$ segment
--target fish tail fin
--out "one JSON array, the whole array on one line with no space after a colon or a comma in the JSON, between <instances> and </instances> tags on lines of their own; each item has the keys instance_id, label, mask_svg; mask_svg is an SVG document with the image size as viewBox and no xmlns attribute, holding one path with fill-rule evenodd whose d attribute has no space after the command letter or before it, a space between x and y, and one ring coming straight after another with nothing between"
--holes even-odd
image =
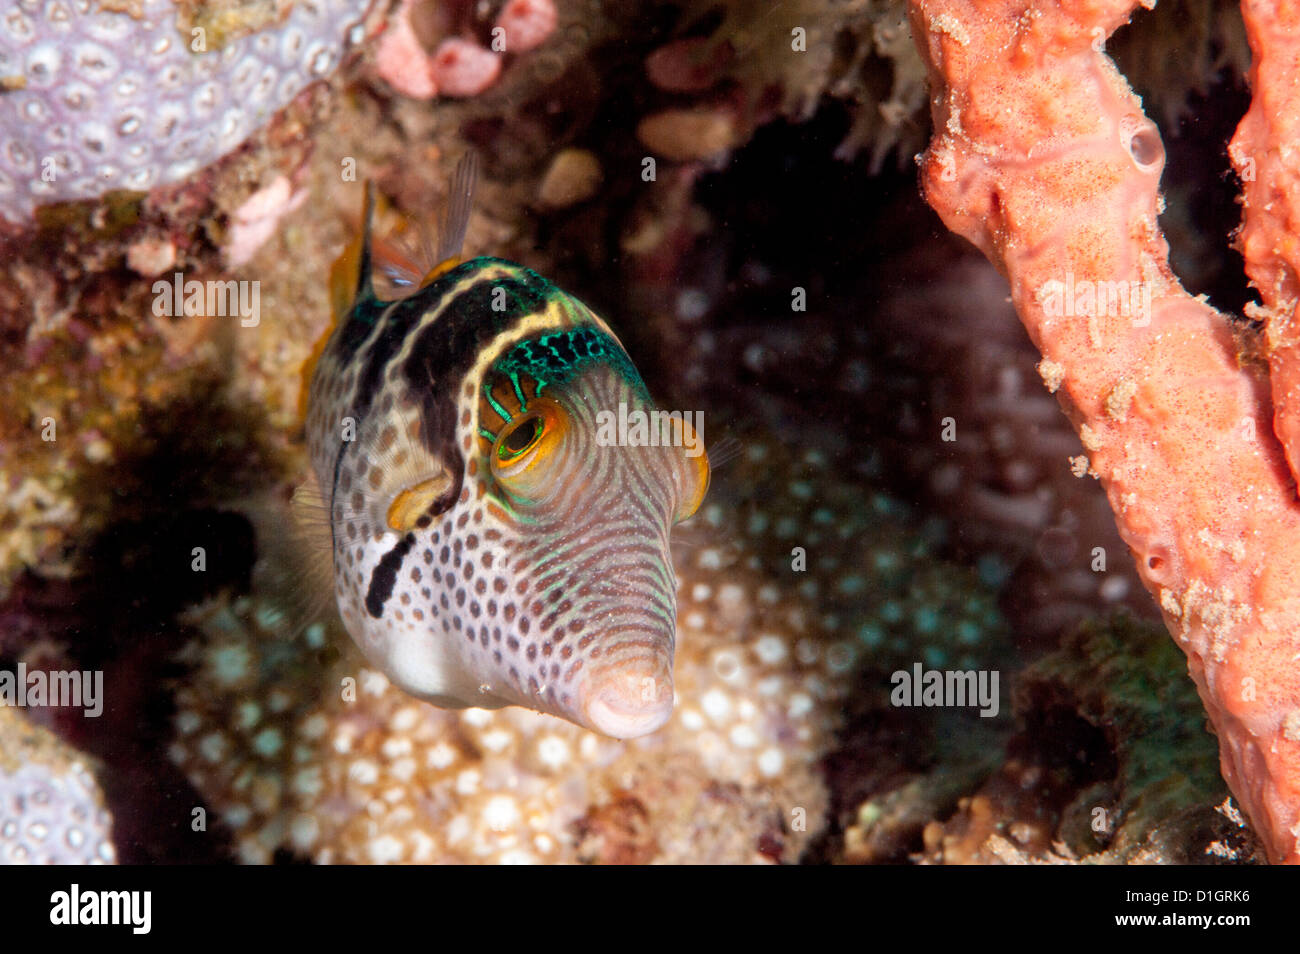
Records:
<instances>
[{"instance_id":1,"label":"fish tail fin","mask_svg":"<svg viewBox=\"0 0 1300 954\"><path fill-rule=\"evenodd\" d=\"M438 260L443 261L461 255L469 221L478 173L478 158L474 150L466 152L457 165L453 177L446 207L440 222Z\"/></svg>"},{"instance_id":2,"label":"fish tail fin","mask_svg":"<svg viewBox=\"0 0 1300 954\"><path fill-rule=\"evenodd\" d=\"M374 237L370 246L373 251L375 269L384 283L382 288L389 299L405 298L425 287L463 261L462 252L471 212L478 171L478 156L471 150L458 162L449 187L446 203L435 227L424 221L414 226L404 221L399 224L397 234L393 238Z\"/></svg>"}]
</instances>

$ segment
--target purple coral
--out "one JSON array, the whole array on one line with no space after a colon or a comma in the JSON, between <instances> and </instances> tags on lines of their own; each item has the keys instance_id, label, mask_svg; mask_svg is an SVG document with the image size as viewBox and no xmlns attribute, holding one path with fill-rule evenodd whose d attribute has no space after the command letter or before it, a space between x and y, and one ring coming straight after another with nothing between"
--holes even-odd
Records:
<instances>
[{"instance_id":1,"label":"purple coral","mask_svg":"<svg viewBox=\"0 0 1300 954\"><path fill-rule=\"evenodd\" d=\"M111 819L98 784L83 758L41 727L30 724L14 708L0 705L0 864L113 864L117 857L111 836Z\"/></svg>"},{"instance_id":2,"label":"purple coral","mask_svg":"<svg viewBox=\"0 0 1300 954\"><path fill-rule=\"evenodd\" d=\"M237 147L310 83L328 76L338 64L346 47L362 38L358 24L372 0L317 0L296 3L283 22L217 46L214 38L207 52L193 52L190 32L181 30L172 0L140 0L137 15L103 10L95 0L18 0L0 16L0 216L20 223L30 217L35 207L46 202L97 198L111 189L145 190L182 180Z\"/></svg>"}]
</instances>

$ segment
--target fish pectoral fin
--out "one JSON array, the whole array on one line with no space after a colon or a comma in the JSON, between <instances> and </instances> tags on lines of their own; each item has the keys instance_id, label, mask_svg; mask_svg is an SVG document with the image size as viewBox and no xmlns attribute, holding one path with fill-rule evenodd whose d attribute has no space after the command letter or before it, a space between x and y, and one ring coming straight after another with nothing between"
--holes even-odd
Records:
<instances>
[{"instance_id":1,"label":"fish pectoral fin","mask_svg":"<svg viewBox=\"0 0 1300 954\"><path fill-rule=\"evenodd\" d=\"M314 474L309 473L303 483L295 488L290 502L290 506L295 532L306 539L311 545L310 550L331 555L333 547L329 509Z\"/></svg>"},{"instance_id":2,"label":"fish pectoral fin","mask_svg":"<svg viewBox=\"0 0 1300 954\"><path fill-rule=\"evenodd\" d=\"M253 586L260 592L269 593L284 606L289 626L298 633L314 623L332 620L336 614L332 532L327 505L323 502L315 477L309 474L287 502L280 496L261 494L240 506L253 528L257 553Z\"/></svg>"}]
</instances>

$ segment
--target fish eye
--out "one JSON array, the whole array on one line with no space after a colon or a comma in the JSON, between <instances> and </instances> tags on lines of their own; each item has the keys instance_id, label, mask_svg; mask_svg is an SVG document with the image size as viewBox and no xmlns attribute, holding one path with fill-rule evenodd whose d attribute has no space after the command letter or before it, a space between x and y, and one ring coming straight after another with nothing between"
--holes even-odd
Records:
<instances>
[{"instance_id":1,"label":"fish eye","mask_svg":"<svg viewBox=\"0 0 1300 954\"><path fill-rule=\"evenodd\" d=\"M504 464L516 459L528 452L541 438L545 430L544 419L540 416L531 416L520 421L501 435L497 448L497 457Z\"/></svg>"},{"instance_id":2,"label":"fish eye","mask_svg":"<svg viewBox=\"0 0 1300 954\"><path fill-rule=\"evenodd\" d=\"M556 469L564 455L554 453L562 444L568 421L566 412L554 401L535 398L524 415L509 423L497 436L490 453L489 462L493 476L510 496L519 503L539 502L555 491Z\"/></svg>"}]
</instances>

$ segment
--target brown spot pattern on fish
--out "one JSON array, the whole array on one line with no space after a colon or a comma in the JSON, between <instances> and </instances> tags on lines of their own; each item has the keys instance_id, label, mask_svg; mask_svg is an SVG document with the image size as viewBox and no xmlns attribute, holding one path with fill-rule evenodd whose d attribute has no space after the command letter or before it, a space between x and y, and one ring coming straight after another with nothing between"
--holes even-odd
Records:
<instances>
[{"instance_id":1,"label":"brown spot pattern on fish","mask_svg":"<svg viewBox=\"0 0 1300 954\"><path fill-rule=\"evenodd\" d=\"M362 244L357 298L314 364L308 397L307 434L313 470L329 508L336 595L342 621L366 656L406 692L446 707L523 705L620 738L647 734L665 723L672 711L676 597L669 545L670 526L694 512L707 485L707 457L692 461L681 446L611 446L600 438L599 417L623 406L647 412L654 410L640 376L610 328L581 303L525 267L484 257L429 273L438 276L406 298L386 303L376 298L368 273L370 251Z\"/></svg>"}]
</instances>

